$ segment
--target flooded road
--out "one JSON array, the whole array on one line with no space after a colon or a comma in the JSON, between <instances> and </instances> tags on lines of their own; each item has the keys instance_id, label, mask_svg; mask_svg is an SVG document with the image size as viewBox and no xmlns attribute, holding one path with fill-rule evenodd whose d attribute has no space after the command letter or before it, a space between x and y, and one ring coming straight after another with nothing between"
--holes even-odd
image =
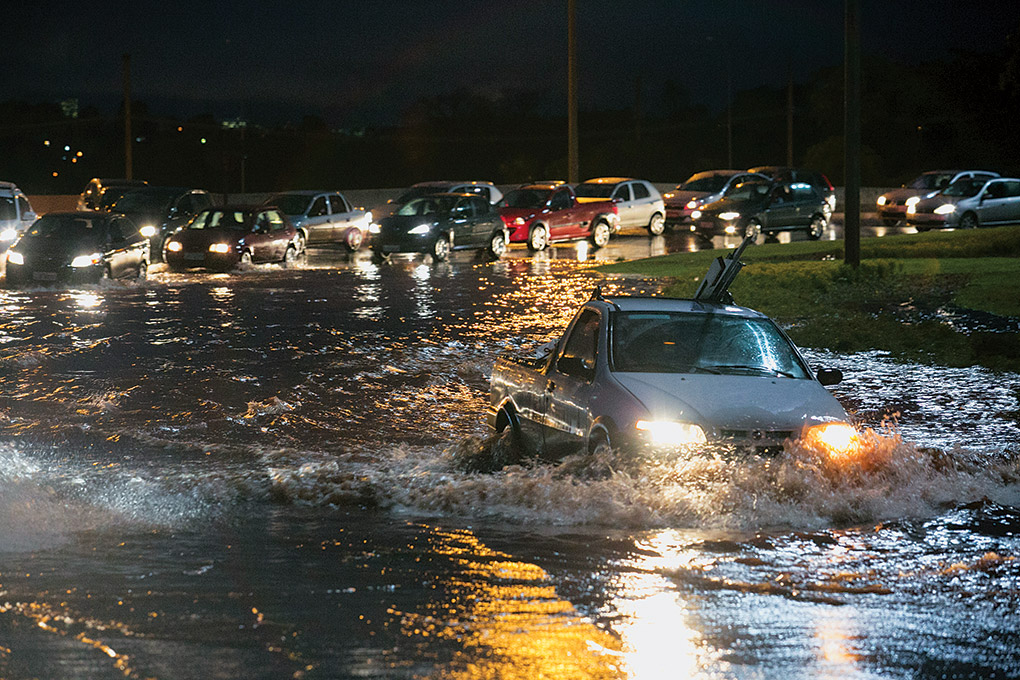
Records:
<instances>
[{"instance_id":1,"label":"flooded road","mask_svg":"<svg viewBox=\"0 0 1020 680\"><path fill-rule=\"evenodd\" d=\"M328 250L312 251L301 268L257 267L229 274L172 274L155 265L146 283L63 290L0 291L0 678L829 678L1020 678L1020 375L906 365L882 356L808 353L812 362L839 366L848 378L833 391L874 435L867 460L838 469L794 450L783 460L576 460L486 474L466 473L462 458L482 445L489 372L498 354L533 346L557 334L597 282L620 294L655 292L657 282L601 277L584 247L570 244L532 258L522 249L493 264L462 253L440 266L407 257L380 264ZM679 236L622 238L593 256L605 262L687 247Z\"/></svg>"}]
</instances>

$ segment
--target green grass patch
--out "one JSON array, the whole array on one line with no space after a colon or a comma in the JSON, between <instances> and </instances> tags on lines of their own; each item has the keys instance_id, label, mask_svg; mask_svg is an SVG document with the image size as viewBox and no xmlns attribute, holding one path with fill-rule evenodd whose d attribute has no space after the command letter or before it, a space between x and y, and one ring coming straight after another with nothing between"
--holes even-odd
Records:
<instances>
[{"instance_id":1,"label":"green grass patch","mask_svg":"<svg viewBox=\"0 0 1020 680\"><path fill-rule=\"evenodd\" d=\"M1020 371L1020 333L977 331L963 333L946 321L945 309L973 310L1003 317L1020 317L1020 227L892 236L861 241L862 265L855 269L842 264L842 242L802 242L756 246L746 249L741 259L746 265L730 288L737 303L764 312L785 326L796 343L808 347L823 347L845 352L883 350L904 358L953 366L983 365L999 369ZM716 251L698 251L599 267L599 271L669 278L665 294L678 297L692 297L712 259L728 253ZM999 319L1001 327L1008 328L1008 319Z\"/></svg>"}]
</instances>

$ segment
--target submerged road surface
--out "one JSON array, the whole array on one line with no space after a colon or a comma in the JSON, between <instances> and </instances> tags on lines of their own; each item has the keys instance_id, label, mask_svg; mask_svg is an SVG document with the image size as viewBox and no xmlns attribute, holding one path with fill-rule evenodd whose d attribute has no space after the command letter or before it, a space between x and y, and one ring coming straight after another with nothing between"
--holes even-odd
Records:
<instances>
[{"instance_id":1,"label":"submerged road surface","mask_svg":"<svg viewBox=\"0 0 1020 680\"><path fill-rule=\"evenodd\" d=\"M0 677L9 679L412 678L1020 678L1020 375L900 364L881 355L808 354L813 361L841 367L848 378L833 391L875 436L866 459L841 466L797 455L745 461L578 459L487 474L467 473L460 460L482 448L488 373L498 353L531 347L555 335L597 282L612 292L653 292L654 282L605 278L587 269L586 255L571 245L534 259L518 250L496 264L460 254L440 266L408 257L382 263L316 250L301 268L258 267L228 274L153 272L149 282L82 289L0 291ZM632 250L682 247L643 237L614 245ZM634 256L608 249L598 257Z\"/></svg>"}]
</instances>

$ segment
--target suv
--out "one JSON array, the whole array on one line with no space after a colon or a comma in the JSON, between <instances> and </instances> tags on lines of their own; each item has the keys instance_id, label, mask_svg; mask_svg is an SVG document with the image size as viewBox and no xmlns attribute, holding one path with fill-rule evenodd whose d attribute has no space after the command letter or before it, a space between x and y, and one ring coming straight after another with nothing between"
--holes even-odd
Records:
<instances>
[{"instance_id":1,"label":"suv","mask_svg":"<svg viewBox=\"0 0 1020 680\"><path fill-rule=\"evenodd\" d=\"M888 192L878 197L876 202L878 213L886 226L895 226L907 217L908 209L920 201L934 196L959 180L967 178L990 179L999 176L998 173L987 171L959 170L940 170L926 172L900 188Z\"/></svg>"},{"instance_id":2,"label":"suv","mask_svg":"<svg viewBox=\"0 0 1020 680\"><path fill-rule=\"evenodd\" d=\"M758 173L770 177L775 181L787 183L794 182L805 183L815 188L823 198L826 204L826 222L830 219L836 208L836 197L834 188L827 176L820 172L814 170L779 166L758 166L749 169L749 172Z\"/></svg>"},{"instance_id":3,"label":"suv","mask_svg":"<svg viewBox=\"0 0 1020 680\"><path fill-rule=\"evenodd\" d=\"M769 234L778 231L804 229L811 240L820 238L828 223L828 202L816 188L805 182L772 182L760 180L751 180L733 187L720 199L693 211L691 215L692 227L699 233L709 238L716 234L755 237L762 233Z\"/></svg>"},{"instance_id":4,"label":"suv","mask_svg":"<svg viewBox=\"0 0 1020 680\"><path fill-rule=\"evenodd\" d=\"M164 246L169 237L193 217L202 211L212 207L213 201L209 193L204 190L185 187L151 186L143 186L126 192L111 205L111 211L128 215L137 223L140 233L149 240L152 257L162 259Z\"/></svg>"},{"instance_id":5,"label":"suv","mask_svg":"<svg viewBox=\"0 0 1020 680\"><path fill-rule=\"evenodd\" d=\"M0 182L0 249L6 249L20 234L29 225L35 220L37 216L27 198L15 184L7 182Z\"/></svg>"},{"instance_id":6,"label":"suv","mask_svg":"<svg viewBox=\"0 0 1020 680\"><path fill-rule=\"evenodd\" d=\"M663 234L665 227L665 207L663 199L658 190L648 181L629 178L603 177L588 180L576 186L575 191L580 202L611 199L617 206L619 217L619 228L632 227L644 227L653 235Z\"/></svg>"},{"instance_id":7,"label":"suv","mask_svg":"<svg viewBox=\"0 0 1020 680\"><path fill-rule=\"evenodd\" d=\"M138 188L146 185L146 181L138 180L93 178L87 184L78 199L77 207L78 211L87 210L102 210L101 200L106 189L121 188L125 190L132 188Z\"/></svg>"}]
</instances>

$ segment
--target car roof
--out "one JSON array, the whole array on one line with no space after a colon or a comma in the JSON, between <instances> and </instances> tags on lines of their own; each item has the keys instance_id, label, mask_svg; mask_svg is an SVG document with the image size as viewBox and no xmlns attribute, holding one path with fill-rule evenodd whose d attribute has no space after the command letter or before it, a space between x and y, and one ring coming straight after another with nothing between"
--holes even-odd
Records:
<instances>
[{"instance_id":1,"label":"car roof","mask_svg":"<svg viewBox=\"0 0 1020 680\"><path fill-rule=\"evenodd\" d=\"M288 191L274 192L271 196L290 195L306 196L329 195L341 193L336 190L330 190L323 189L319 190L292 190Z\"/></svg>"},{"instance_id":2,"label":"car roof","mask_svg":"<svg viewBox=\"0 0 1020 680\"><path fill-rule=\"evenodd\" d=\"M556 182L535 182L537 183L523 184L517 188L521 190L551 190L566 186L566 183Z\"/></svg>"},{"instance_id":3,"label":"car roof","mask_svg":"<svg viewBox=\"0 0 1020 680\"><path fill-rule=\"evenodd\" d=\"M433 180L415 183L412 187L443 187L459 185L484 186L492 186L492 183L487 181L477 181L475 180L459 181Z\"/></svg>"},{"instance_id":4,"label":"car roof","mask_svg":"<svg viewBox=\"0 0 1020 680\"><path fill-rule=\"evenodd\" d=\"M633 181L633 178L627 177L599 177L597 178L592 178L584 181L583 184L616 184L628 181Z\"/></svg>"},{"instance_id":5,"label":"car roof","mask_svg":"<svg viewBox=\"0 0 1020 680\"><path fill-rule=\"evenodd\" d=\"M732 305L681 298L642 296L605 296L597 301L622 312L671 312L712 313L753 318L768 318L767 316L753 309Z\"/></svg>"}]
</instances>

